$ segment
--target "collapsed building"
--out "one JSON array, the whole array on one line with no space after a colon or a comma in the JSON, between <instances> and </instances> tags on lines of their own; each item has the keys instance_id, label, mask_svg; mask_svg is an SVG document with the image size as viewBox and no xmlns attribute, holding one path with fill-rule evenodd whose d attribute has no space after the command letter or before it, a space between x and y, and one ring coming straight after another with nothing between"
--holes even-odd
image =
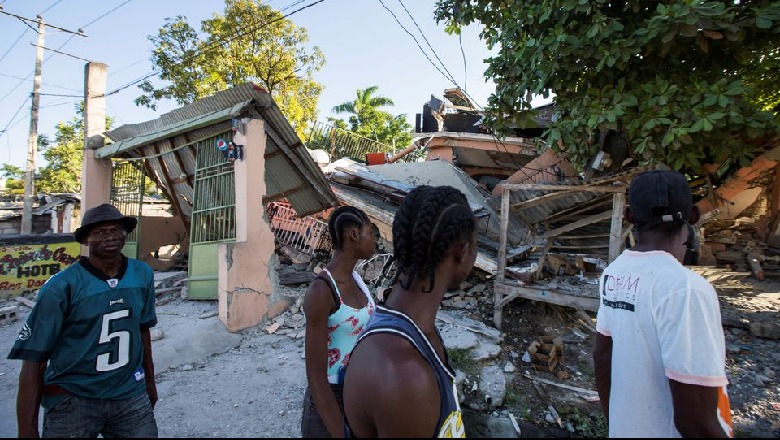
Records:
<instances>
[{"instance_id":1,"label":"collapsed building","mask_svg":"<svg viewBox=\"0 0 780 440\"><path fill-rule=\"evenodd\" d=\"M218 299L220 320L233 332L272 319L291 305L279 291L279 283L307 283L317 262L327 261L330 245L326 223L330 209L343 203L363 209L379 229L383 249L371 263L362 265L377 288L386 283L392 249L392 220L402 198L417 185L450 185L464 192L480 224L476 270L492 284L494 323L500 328L503 308L517 297L594 311L598 308L598 274L632 240L631 229L622 219L629 181L644 168L615 169L606 152L582 175L565 158L539 143L538 137L554 116L554 106L544 106L537 117L538 128L517 130L516 135L498 139L481 125L482 115L459 89L447 89L444 100L432 98L418 117L414 144L375 156L388 147L339 129L316 124L304 145L267 92L252 84L243 84L141 124L125 125L104 134L111 143L94 149L95 160L111 162L114 177L87 177L92 184L116 187L122 169L124 186L150 178L169 200L188 233L186 251L188 296L192 299ZM748 167L719 182L705 182L695 188L704 217L699 226L703 235L699 272L711 277L771 276L780 272L778 209L780 202L778 167L780 146L775 145ZM134 191L112 192L111 199L126 215L139 215L141 202ZM279 259L310 265L301 274L279 273ZM139 237L130 235L127 248L136 257Z\"/></svg>"}]
</instances>

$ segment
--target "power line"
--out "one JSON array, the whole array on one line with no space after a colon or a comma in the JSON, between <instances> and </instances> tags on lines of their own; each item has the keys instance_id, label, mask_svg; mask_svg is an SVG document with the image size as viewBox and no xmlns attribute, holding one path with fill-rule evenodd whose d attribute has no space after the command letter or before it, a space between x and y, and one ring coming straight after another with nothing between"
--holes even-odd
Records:
<instances>
[{"instance_id":1,"label":"power line","mask_svg":"<svg viewBox=\"0 0 780 440\"><path fill-rule=\"evenodd\" d=\"M1 57L0 55L0 62L3 62L2 61L18 43L21 39L26 33L28 29L24 29L22 33L19 36L11 45Z\"/></svg>"},{"instance_id":2,"label":"power line","mask_svg":"<svg viewBox=\"0 0 780 440\"><path fill-rule=\"evenodd\" d=\"M306 0L297 0L280 9L280 12L290 9L295 6L304 2Z\"/></svg>"},{"instance_id":3,"label":"power line","mask_svg":"<svg viewBox=\"0 0 780 440\"><path fill-rule=\"evenodd\" d=\"M82 90L56 85L49 83L43 82L40 84L44 85L65 90L68 90L76 92L82 92ZM28 78L24 78L17 76L0 73L0 77L6 77L14 79L22 80L25 81L30 79Z\"/></svg>"},{"instance_id":4,"label":"power line","mask_svg":"<svg viewBox=\"0 0 780 440\"><path fill-rule=\"evenodd\" d=\"M56 26L46 23L45 22L44 26L48 27L64 32L84 37L88 37L80 29L76 31L71 31L67 29ZM26 23L28 22L37 23L37 20L24 17L14 14L6 12L0 9L0 14L8 15L23 21Z\"/></svg>"},{"instance_id":5,"label":"power line","mask_svg":"<svg viewBox=\"0 0 780 440\"><path fill-rule=\"evenodd\" d=\"M122 6L128 3L133 0L125 0L124 2L105 13L83 26L79 30L87 27L110 14L115 11ZM34 73L34 71L29 74L22 80L14 86L2 97L0 97L0 103L2 102L25 81L30 79L30 78ZM72 34L66 41L57 48L57 51L61 49L71 41L76 34L70 31L67 31ZM43 60L43 64L50 60L53 54ZM3 13L7 15L14 15L3 12L1 9L0 13ZM47 26L52 26L47 24ZM83 36L87 35L80 35Z\"/></svg>"},{"instance_id":6,"label":"power line","mask_svg":"<svg viewBox=\"0 0 780 440\"><path fill-rule=\"evenodd\" d=\"M81 27L85 28L91 25L105 17L133 0L125 0L125 1L112 9L86 24Z\"/></svg>"},{"instance_id":7,"label":"power line","mask_svg":"<svg viewBox=\"0 0 780 440\"><path fill-rule=\"evenodd\" d=\"M43 11L38 14L38 15L42 15L46 12L50 10L64 0L57 0L56 2L51 5Z\"/></svg>"},{"instance_id":8,"label":"power line","mask_svg":"<svg viewBox=\"0 0 780 440\"><path fill-rule=\"evenodd\" d=\"M217 41L199 51L195 56L208 52L249 34L276 22L282 20L325 1L326 0L319 0L295 10L287 14L263 23L259 23L245 27L244 31L236 34L230 38ZM113 95L153 76L162 72L159 70L154 70L135 80L110 92L106 93L105 96ZM187 63L195 59L190 56L181 60L179 64Z\"/></svg>"},{"instance_id":9,"label":"power line","mask_svg":"<svg viewBox=\"0 0 780 440\"><path fill-rule=\"evenodd\" d=\"M82 95L76 95L60 94L40 93L39 94L40 96L44 96L63 97L81 98L84 96Z\"/></svg>"},{"instance_id":10,"label":"power line","mask_svg":"<svg viewBox=\"0 0 780 440\"><path fill-rule=\"evenodd\" d=\"M28 96L15 112L8 122L5 127L1 132L0 130L0 135L5 134L11 125L13 121L27 102L30 98L29 96Z\"/></svg>"},{"instance_id":11,"label":"power line","mask_svg":"<svg viewBox=\"0 0 780 440\"><path fill-rule=\"evenodd\" d=\"M467 60L464 49L463 48L462 37L462 33L458 32L459 45L462 56L464 65L464 93L466 92L468 76L467 67Z\"/></svg>"},{"instance_id":12,"label":"power line","mask_svg":"<svg viewBox=\"0 0 780 440\"><path fill-rule=\"evenodd\" d=\"M134 62L133 63L115 71L109 74L108 77L109 77L124 71L130 68L147 60L146 56L143 58Z\"/></svg>"},{"instance_id":13,"label":"power line","mask_svg":"<svg viewBox=\"0 0 780 440\"><path fill-rule=\"evenodd\" d=\"M72 58L77 59L82 61L91 62L91 60L85 59L71 54L54 49L49 48L45 47L41 47L45 50L46 50L59 54L67 56ZM31 45L36 46L36 45L31 43Z\"/></svg>"},{"instance_id":14,"label":"power line","mask_svg":"<svg viewBox=\"0 0 780 440\"><path fill-rule=\"evenodd\" d=\"M422 47L417 39L400 21L393 11L388 8L382 0L378 0L383 7L390 13L397 23L415 42L417 46L425 57L438 72L448 80L452 82L457 85L454 79L443 72L433 61L428 55Z\"/></svg>"},{"instance_id":15,"label":"power line","mask_svg":"<svg viewBox=\"0 0 780 440\"><path fill-rule=\"evenodd\" d=\"M438 56L435 50L425 36L424 33L410 12L403 3L402 0L398 0L417 28L423 38L426 42L436 58L447 73L446 75L430 58L422 47L417 39L400 21L393 11L388 8L382 0L379 0L380 4L392 15L396 22L407 34L411 36L422 53L425 57L443 77L449 81L462 91L471 102L477 106L480 111L484 111L484 109L465 89L458 84L454 77L449 71L446 66ZM494 129L488 126L489 131L495 142L499 143L515 165L520 166L519 171L522 171L524 175L529 178L531 177L526 170L540 172L544 172L547 170L534 169L523 166L517 163L513 154L509 153L508 148L497 136ZM464 59L464 70L466 64L465 53L462 47L462 40L460 41L461 49Z\"/></svg>"},{"instance_id":16,"label":"power line","mask_svg":"<svg viewBox=\"0 0 780 440\"><path fill-rule=\"evenodd\" d=\"M417 22L411 13L404 4L402 0L398 0L404 10L410 18L431 51L436 59L438 60L444 70L448 74L450 79L454 82L454 75L448 70L443 62L427 38Z\"/></svg>"}]
</instances>

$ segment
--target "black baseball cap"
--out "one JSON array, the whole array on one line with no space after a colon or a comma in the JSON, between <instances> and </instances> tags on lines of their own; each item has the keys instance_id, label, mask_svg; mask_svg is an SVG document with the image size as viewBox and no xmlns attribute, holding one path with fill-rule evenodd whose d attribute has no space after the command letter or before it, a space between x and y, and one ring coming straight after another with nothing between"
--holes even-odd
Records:
<instances>
[{"instance_id":1,"label":"black baseball cap","mask_svg":"<svg viewBox=\"0 0 780 440\"><path fill-rule=\"evenodd\" d=\"M681 223L689 222L693 205L692 194L688 182L684 176L678 172L669 170L654 170L641 173L631 180L629 191L629 209L634 221L637 226L642 226L676 222Z\"/></svg>"}]
</instances>

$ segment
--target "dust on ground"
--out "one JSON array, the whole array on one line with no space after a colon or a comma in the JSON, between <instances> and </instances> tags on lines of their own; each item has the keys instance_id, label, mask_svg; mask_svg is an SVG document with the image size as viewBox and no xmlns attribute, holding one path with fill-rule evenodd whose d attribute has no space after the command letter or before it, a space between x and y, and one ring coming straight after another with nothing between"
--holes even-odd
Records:
<instances>
[{"instance_id":1,"label":"dust on ground","mask_svg":"<svg viewBox=\"0 0 780 440\"><path fill-rule=\"evenodd\" d=\"M234 335L221 330L216 314L216 301L194 301L170 298L158 307L159 328L165 336L152 344L158 368L156 376L160 398L156 412L161 437L300 437L301 401L306 384L301 333L268 334L262 325ZM470 410L467 399L464 403L467 432L472 438L496 435L490 428L491 420L513 416L521 427L522 437L599 437L607 434L599 403L584 399L580 393L531 380L529 376L588 390L595 390L592 356L594 335L584 317L572 309L517 298L504 309L504 339L497 357L480 363L492 363L506 371L507 392L502 406L489 410ZM736 436L744 437L780 437L780 392L776 376L780 358L780 341L755 337L750 330L750 324L756 322L778 322L780 306L780 282L748 280L718 287L727 342L727 370ZM0 327L0 437L16 436L15 403L20 362L4 359L30 310L20 305L18 320ZM564 342L564 363L556 372L536 371L522 358L531 341L541 335L561 336ZM480 296L477 307L464 312L471 318L492 326L492 290L488 288ZM303 295L305 285L287 292L288 296Z\"/></svg>"}]
</instances>

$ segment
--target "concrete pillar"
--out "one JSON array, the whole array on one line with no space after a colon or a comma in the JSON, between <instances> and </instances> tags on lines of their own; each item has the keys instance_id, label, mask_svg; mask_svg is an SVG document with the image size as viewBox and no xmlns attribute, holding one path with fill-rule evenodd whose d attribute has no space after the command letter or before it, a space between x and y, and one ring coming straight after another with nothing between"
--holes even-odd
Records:
<instances>
[{"instance_id":1,"label":"concrete pillar","mask_svg":"<svg viewBox=\"0 0 780 440\"><path fill-rule=\"evenodd\" d=\"M221 243L219 247L218 302L219 318L229 331L234 332L255 326L285 310L290 305L278 295L278 282L276 271L275 238L265 214L262 198L266 194L265 171L265 152L266 134L264 121L256 119L247 120L245 134L236 133L234 143L245 146L243 160L235 160L236 243Z\"/></svg>"},{"instance_id":2,"label":"concrete pillar","mask_svg":"<svg viewBox=\"0 0 780 440\"><path fill-rule=\"evenodd\" d=\"M82 214L88 209L110 201L110 196L112 169L110 159L95 159L94 150L103 146L103 139L101 135L106 131L105 121L106 115L105 109L106 77L107 66L102 63L89 62L85 67L85 94L84 117L84 152L81 179L81 210ZM87 255L88 249L82 245L82 255Z\"/></svg>"}]
</instances>

